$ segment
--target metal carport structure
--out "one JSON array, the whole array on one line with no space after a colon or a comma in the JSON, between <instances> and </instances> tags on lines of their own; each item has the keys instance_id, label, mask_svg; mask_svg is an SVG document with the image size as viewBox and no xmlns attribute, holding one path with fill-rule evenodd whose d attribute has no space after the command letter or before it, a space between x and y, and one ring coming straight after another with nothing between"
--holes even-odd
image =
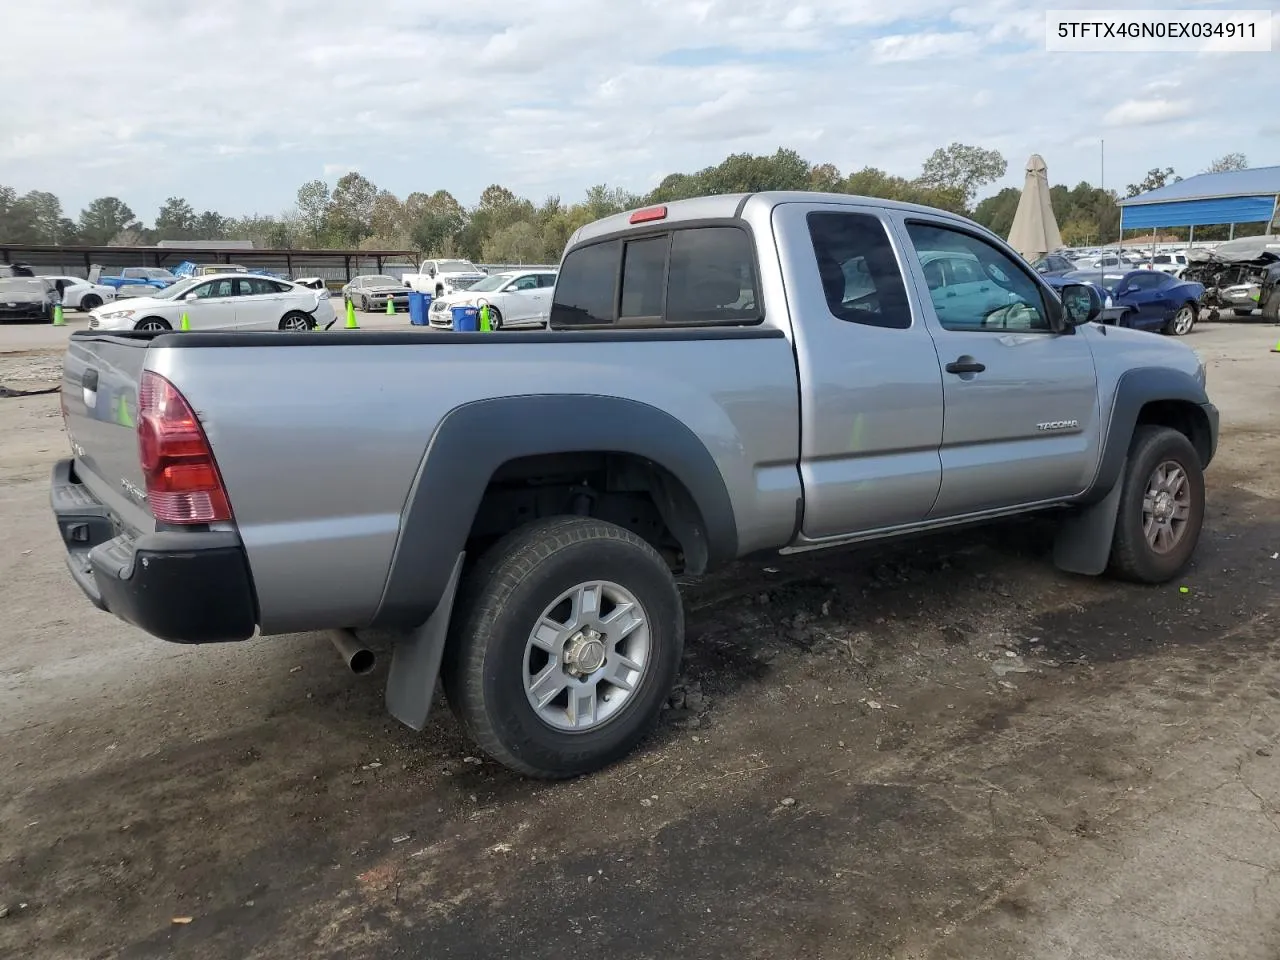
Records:
<instances>
[{"instance_id":1,"label":"metal carport structure","mask_svg":"<svg viewBox=\"0 0 1280 960\"><path fill-rule=\"evenodd\" d=\"M1212 225L1230 225L1233 237L1235 223L1268 223L1268 230L1275 229L1280 206L1280 165L1243 170L1200 174L1118 202L1121 212L1121 229L1190 227L1193 240L1195 226Z\"/></svg>"}]
</instances>

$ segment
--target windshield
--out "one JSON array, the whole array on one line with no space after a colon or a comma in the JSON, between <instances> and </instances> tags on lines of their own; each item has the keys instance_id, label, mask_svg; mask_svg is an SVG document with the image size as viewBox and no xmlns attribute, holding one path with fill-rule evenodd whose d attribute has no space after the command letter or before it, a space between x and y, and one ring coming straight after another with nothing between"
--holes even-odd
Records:
<instances>
[{"instance_id":1,"label":"windshield","mask_svg":"<svg viewBox=\"0 0 1280 960\"><path fill-rule=\"evenodd\" d=\"M150 295L152 299L168 300L178 298L205 278L185 278L162 290Z\"/></svg>"},{"instance_id":2,"label":"windshield","mask_svg":"<svg viewBox=\"0 0 1280 960\"><path fill-rule=\"evenodd\" d=\"M469 261L459 260L444 260L438 262L437 267L438 271L446 273L457 272L478 272L477 268Z\"/></svg>"},{"instance_id":3,"label":"windshield","mask_svg":"<svg viewBox=\"0 0 1280 960\"><path fill-rule=\"evenodd\" d=\"M474 292L491 292L499 290L513 278L513 274L494 274L486 277L470 286L468 289Z\"/></svg>"},{"instance_id":4,"label":"windshield","mask_svg":"<svg viewBox=\"0 0 1280 960\"><path fill-rule=\"evenodd\" d=\"M364 277L365 285L399 285L399 281L392 277L387 275L374 275Z\"/></svg>"},{"instance_id":5,"label":"windshield","mask_svg":"<svg viewBox=\"0 0 1280 960\"><path fill-rule=\"evenodd\" d=\"M43 280L28 278L5 278L0 280L0 291L20 293L42 293L46 290Z\"/></svg>"}]
</instances>

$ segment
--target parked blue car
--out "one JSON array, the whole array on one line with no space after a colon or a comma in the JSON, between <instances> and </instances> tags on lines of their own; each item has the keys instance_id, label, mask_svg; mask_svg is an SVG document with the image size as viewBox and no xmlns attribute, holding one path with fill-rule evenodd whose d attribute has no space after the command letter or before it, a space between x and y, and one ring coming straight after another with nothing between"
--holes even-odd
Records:
<instances>
[{"instance_id":1,"label":"parked blue car","mask_svg":"<svg viewBox=\"0 0 1280 960\"><path fill-rule=\"evenodd\" d=\"M1059 276L1044 276L1045 281L1057 290L1069 283L1087 283L1100 290L1105 302L1110 298L1109 308L1104 311L1104 320L1122 326L1180 336L1188 334L1198 320L1205 289L1201 283L1180 280L1172 275L1152 270L1139 269L1120 273L1083 270Z\"/></svg>"}]
</instances>

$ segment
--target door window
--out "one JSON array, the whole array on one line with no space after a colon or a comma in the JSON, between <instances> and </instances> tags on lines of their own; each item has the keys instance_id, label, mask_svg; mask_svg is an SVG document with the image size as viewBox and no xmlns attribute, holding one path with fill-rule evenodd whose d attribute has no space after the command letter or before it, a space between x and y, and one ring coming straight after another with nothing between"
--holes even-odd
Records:
<instances>
[{"instance_id":1,"label":"door window","mask_svg":"<svg viewBox=\"0 0 1280 960\"><path fill-rule=\"evenodd\" d=\"M547 289L554 288L556 284L556 274L550 273L546 273L537 275L538 284L539 288Z\"/></svg>"},{"instance_id":2,"label":"door window","mask_svg":"<svg viewBox=\"0 0 1280 960\"><path fill-rule=\"evenodd\" d=\"M911 311L901 272L884 226L878 217L863 213L843 212L813 212L808 215L807 221L827 306L832 315L841 320L885 328L906 329L912 325ZM932 287L935 282L940 288L945 282L940 264L926 264L926 274Z\"/></svg>"},{"instance_id":3,"label":"door window","mask_svg":"<svg viewBox=\"0 0 1280 960\"><path fill-rule=\"evenodd\" d=\"M526 291L536 289L538 285L538 281L536 276L531 275L521 277L511 283L507 288L508 291Z\"/></svg>"},{"instance_id":4,"label":"door window","mask_svg":"<svg viewBox=\"0 0 1280 960\"><path fill-rule=\"evenodd\" d=\"M931 299L940 325L946 330L1003 332L1008 330L1050 332L1052 329L1041 288L1031 276L1009 256L985 240L957 230L917 221L907 224L910 239L923 264ZM939 264L941 270L930 270L933 263ZM944 283L934 285L940 273Z\"/></svg>"},{"instance_id":5,"label":"door window","mask_svg":"<svg viewBox=\"0 0 1280 960\"><path fill-rule=\"evenodd\" d=\"M233 290L234 279L227 278L198 285L193 291L198 299L208 299L230 297L234 295Z\"/></svg>"},{"instance_id":6,"label":"door window","mask_svg":"<svg viewBox=\"0 0 1280 960\"><path fill-rule=\"evenodd\" d=\"M252 296L273 295L279 292L275 284L269 280L258 278L239 278L237 282L240 296Z\"/></svg>"},{"instance_id":7,"label":"door window","mask_svg":"<svg viewBox=\"0 0 1280 960\"><path fill-rule=\"evenodd\" d=\"M1128 277L1125 281L1125 288L1133 290L1153 290L1161 287L1165 284L1166 275L1158 272L1142 272Z\"/></svg>"}]
</instances>

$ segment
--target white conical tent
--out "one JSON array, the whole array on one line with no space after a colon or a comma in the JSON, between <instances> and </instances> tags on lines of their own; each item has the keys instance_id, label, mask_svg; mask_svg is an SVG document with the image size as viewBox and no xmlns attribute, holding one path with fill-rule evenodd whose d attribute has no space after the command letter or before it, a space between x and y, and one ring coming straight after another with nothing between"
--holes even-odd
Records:
<instances>
[{"instance_id":1,"label":"white conical tent","mask_svg":"<svg viewBox=\"0 0 1280 960\"><path fill-rule=\"evenodd\" d=\"M1040 155L1032 155L1027 164L1025 182L1009 235L1009 244L1028 260L1033 260L1061 247L1062 240L1052 207L1046 165Z\"/></svg>"}]
</instances>

